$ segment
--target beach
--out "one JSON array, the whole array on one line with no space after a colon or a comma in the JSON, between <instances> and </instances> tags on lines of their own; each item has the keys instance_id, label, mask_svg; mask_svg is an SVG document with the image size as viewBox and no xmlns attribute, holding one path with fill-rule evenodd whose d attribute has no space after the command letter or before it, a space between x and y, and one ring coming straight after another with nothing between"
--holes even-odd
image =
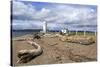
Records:
<instances>
[{"instance_id":1,"label":"beach","mask_svg":"<svg viewBox=\"0 0 100 67\"><path fill-rule=\"evenodd\" d=\"M29 44L25 41L21 41L18 39L30 39L34 36L32 34L29 34L25 35L17 37L12 38L12 62L14 66L18 66L31 65L37 65L50 64L54 64L69 63L81 62L85 62L96 61L97 59L97 45L96 36L93 36L95 40L95 43L94 43L87 45L83 45L79 43L73 43L65 41L61 41L61 38L59 37L41 37L41 39L35 39L34 42L38 43L42 48L43 49L43 53L39 56L38 56L30 61L26 63L17 63L17 62L19 58L18 59L17 55L20 50L26 49L28 50L32 49L36 49L31 45ZM78 57L78 59L75 59L74 61L74 59L77 55ZM90 59L90 60L88 59L89 57Z\"/></svg>"}]
</instances>

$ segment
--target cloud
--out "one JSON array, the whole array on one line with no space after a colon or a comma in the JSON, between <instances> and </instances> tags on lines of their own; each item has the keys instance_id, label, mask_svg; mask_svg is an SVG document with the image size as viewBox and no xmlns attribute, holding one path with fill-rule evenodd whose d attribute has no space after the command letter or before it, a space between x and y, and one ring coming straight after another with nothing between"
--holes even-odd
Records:
<instances>
[{"instance_id":1,"label":"cloud","mask_svg":"<svg viewBox=\"0 0 100 67\"><path fill-rule=\"evenodd\" d=\"M13 11L12 11L13 17L15 17L16 20L18 18L19 19L25 18L26 20L28 18L32 19L32 15L34 15L35 12L35 9L34 6L32 6L31 4L25 5L23 2L20 2L20 1L13 1ZM19 16L20 18L18 18ZM21 18L21 17L23 17ZM17 17L17 18L16 18Z\"/></svg>"},{"instance_id":2,"label":"cloud","mask_svg":"<svg viewBox=\"0 0 100 67\"><path fill-rule=\"evenodd\" d=\"M12 25L13 27L11 28L16 29L41 29L42 27L42 23L39 21L33 21L29 20L31 21L27 20L15 20L11 21L15 23L12 23ZM38 23L35 23L36 22Z\"/></svg>"},{"instance_id":3,"label":"cloud","mask_svg":"<svg viewBox=\"0 0 100 67\"><path fill-rule=\"evenodd\" d=\"M96 13L94 12L93 11L93 9L86 7L77 7L62 5L58 5L60 6L56 6L50 11L52 11L56 14L55 19L56 17L55 21L58 22L62 22L60 23L67 22L77 22L82 23L78 21L86 21L92 18L96 17ZM49 18L49 17L48 16L48 18ZM58 18L58 19L57 20L57 18ZM91 11L91 10L92 10L92 11Z\"/></svg>"},{"instance_id":4,"label":"cloud","mask_svg":"<svg viewBox=\"0 0 100 67\"><path fill-rule=\"evenodd\" d=\"M39 27L37 28L42 28L42 24L43 20L45 20L49 23L52 23L48 25L48 28L53 29L59 29L63 27L67 27L66 26L71 29L76 26L77 28L77 25L97 25L97 15L96 8L92 8L92 6L75 5L71 5L59 4L54 4L50 5L50 2L48 7L48 5L44 5L44 7L40 7L40 9L36 9L40 6L36 5L34 5L30 3L27 4L21 1L13 1L13 13L12 11L13 17L13 21L14 19L13 23L15 24L19 24L17 25L12 25L16 28L17 26L21 26L22 25L21 29L25 27L27 28L30 27L28 28L33 28ZM23 24L25 24L26 22L26 26L23 26ZM15 21L16 19L17 21L17 22ZM63 26L60 25L62 24ZM81 28L80 26L79 28ZM32 22L29 22L30 21ZM36 27L35 26L36 24Z\"/></svg>"}]
</instances>

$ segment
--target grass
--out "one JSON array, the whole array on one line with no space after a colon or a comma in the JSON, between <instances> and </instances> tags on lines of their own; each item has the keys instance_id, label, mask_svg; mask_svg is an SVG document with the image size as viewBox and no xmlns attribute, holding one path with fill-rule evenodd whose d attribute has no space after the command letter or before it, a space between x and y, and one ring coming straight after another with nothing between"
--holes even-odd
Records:
<instances>
[{"instance_id":1,"label":"grass","mask_svg":"<svg viewBox=\"0 0 100 67\"><path fill-rule=\"evenodd\" d=\"M93 32L86 32L86 35L95 35L95 33ZM84 32L79 32L78 30L77 35L84 35ZM76 32L70 32L69 36L70 35L76 35Z\"/></svg>"}]
</instances>

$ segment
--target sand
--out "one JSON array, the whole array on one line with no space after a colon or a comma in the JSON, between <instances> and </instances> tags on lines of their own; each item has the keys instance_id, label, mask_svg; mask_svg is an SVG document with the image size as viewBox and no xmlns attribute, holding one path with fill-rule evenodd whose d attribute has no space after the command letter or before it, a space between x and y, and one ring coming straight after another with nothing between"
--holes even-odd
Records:
<instances>
[{"instance_id":1,"label":"sand","mask_svg":"<svg viewBox=\"0 0 100 67\"><path fill-rule=\"evenodd\" d=\"M30 38L33 36L29 34L28 35L20 36L21 37L12 38L12 44L13 48L12 46L13 51L12 56L13 56L12 59L13 59L12 61L14 66L18 66L29 65L35 65L50 64L55 64L68 63L72 63L77 62L76 60L72 60L74 57L75 59L75 55L77 55L81 57L82 56L84 60L79 61L82 62L86 62L86 61L83 56L94 59L95 60L87 60L90 61L96 61L97 59L97 44L96 42L92 44L88 45L84 45L75 43L71 43L64 41L66 42L61 41L59 37L50 37L52 38L48 37L43 37L40 39L33 40L37 43L40 44L40 45L43 49L43 53L39 56L38 56L27 63L23 63L21 64L17 63L17 61L19 58L17 56L18 51L22 50L23 49L33 49L35 48L30 45L25 42L27 41L18 41L16 40L23 38L21 39L26 38ZM72 54L73 52L72 58L72 59L69 57L70 56L69 53L70 55L69 50L71 49ZM95 38L96 40L96 37Z\"/></svg>"}]
</instances>

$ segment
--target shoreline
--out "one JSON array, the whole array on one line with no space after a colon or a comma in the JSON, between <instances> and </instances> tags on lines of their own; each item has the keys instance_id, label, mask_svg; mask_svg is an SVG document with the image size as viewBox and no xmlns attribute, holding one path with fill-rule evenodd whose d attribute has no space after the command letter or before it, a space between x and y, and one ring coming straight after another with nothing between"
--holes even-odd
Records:
<instances>
[{"instance_id":1,"label":"shoreline","mask_svg":"<svg viewBox=\"0 0 100 67\"><path fill-rule=\"evenodd\" d=\"M39 41L38 39L34 40L34 41L40 45L43 49L44 53L43 51L43 54L38 57L37 57L31 61L27 63L21 64L16 63L16 62L18 59L17 55L18 51L22 50L23 49L34 49L34 48L27 44L26 41L18 41L16 40L26 38L26 39L30 38L28 39L32 38L33 35L29 34L26 35L14 38L12 38L12 43L13 41L12 46L13 44L12 50L13 48L13 54L12 52L13 56L12 55L13 59L13 65L18 66L31 65L35 65L50 64L55 64L68 63L72 63L77 62L72 60L68 57L69 55L69 54L68 50L71 49L72 49L72 53L76 55L83 56L85 56L89 58L95 58L94 62L95 61L97 60L97 44L96 42L92 44L88 45L83 45L76 43L72 43L65 41L64 42L59 39L59 37L42 37ZM80 61L80 62L84 62L87 60L82 61L84 60ZM95 39L97 38L95 37L94 37ZM87 61L90 62L92 61ZM75 57L74 55L73 57Z\"/></svg>"}]
</instances>

